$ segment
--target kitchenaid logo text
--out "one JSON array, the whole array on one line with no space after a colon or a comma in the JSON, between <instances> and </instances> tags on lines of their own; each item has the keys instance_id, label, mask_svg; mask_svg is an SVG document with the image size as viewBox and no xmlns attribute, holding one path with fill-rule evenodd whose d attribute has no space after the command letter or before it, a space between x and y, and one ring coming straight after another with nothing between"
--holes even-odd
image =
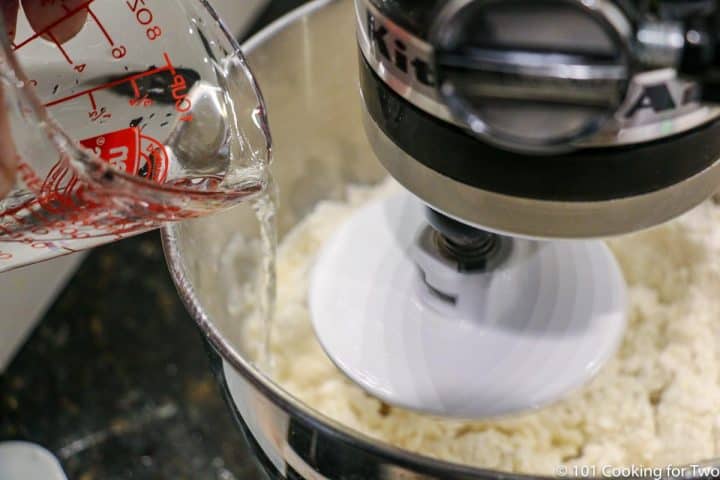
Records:
<instances>
[{"instance_id":1,"label":"kitchenaid logo text","mask_svg":"<svg viewBox=\"0 0 720 480\"><path fill-rule=\"evenodd\" d=\"M403 35L401 30L368 10L367 15L367 31L377 60L392 67L397 72L401 73L413 82L420 84L426 87L433 87L435 83L435 76L429 60L430 55L413 47L412 40L408 34Z\"/></svg>"},{"instance_id":2,"label":"kitchenaid logo text","mask_svg":"<svg viewBox=\"0 0 720 480\"><path fill-rule=\"evenodd\" d=\"M700 89L698 85L681 82L674 79L664 83L660 83L643 85L641 81L637 84L636 92L630 94L627 110L624 113L623 117L629 119L644 111L650 111L656 114L660 114L675 110L687 105L696 104L700 99Z\"/></svg>"}]
</instances>

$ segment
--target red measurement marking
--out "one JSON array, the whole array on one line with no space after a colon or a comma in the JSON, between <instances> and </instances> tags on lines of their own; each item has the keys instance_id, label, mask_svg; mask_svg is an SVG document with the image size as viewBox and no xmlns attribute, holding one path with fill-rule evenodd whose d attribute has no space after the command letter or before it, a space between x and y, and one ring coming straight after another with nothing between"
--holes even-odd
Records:
<instances>
[{"instance_id":1,"label":"red measurement marking","mask_svg":"<svg viewBox=\"0 0 720 480\"><path fill-rule=\"evenodd\" d=\"M48 236L56 235L58 239L86 239L111 236L121 238L127 234L143 232L169 219L192 217L195 213L177 212L170 206L151 204L133 205L134 199L129 197L125 210L116 212L118 195L114 194L112 199L90 185L84 183L76 174L65 156L52 167L36 197L0 213L0 242L19 242L34 248L52 248ZM154 138L141 136L138 128L129 128L81 141L82 145L93 150L101 159L122 171L156 181L164 180L167 170L167 155L163 146ZM29 165L22 163L21 177L37 183L37 175ZM141 141L145 151L141 152Z\"/></svg>"},{"instance_id":2,"label":"red measurement marking","mask_svg":"<svg viewBox=\"0 0 720 480\"><path fill-rule=\"evenodd\" d=\"M18 167L18 174L20 178L31 191L36 194L39 192L42 186L42 180L38 177L33 168L29 166L26 162L20 160Z\"/></svg>"},{"instance_id":3,"label":"red measurement marking","mask_svg":"<svg viewBox=\"0 0 720 480\"><path fill-rule=\"evenodd\" d=\"M122 130L98 136L84 140L80 142L82 146L90 150L102 159L118 170L135 175L138 173L139 167L140 134L137 128L132 127Z\"/></svg>"},{"instance_id":4,"label":"red measurement marking","mask_svg":"<svg viewBox=\"0 0 720 480\"><path fill-rule=\"evenodd\" d=\"M92 92L88 93L88 94L93 110L97 110L97 106L95 101L94 96Z\"/></svg>"},{"instance_id":5,"label":"red measurement marking","mask_svg":"<svg viewBox=\"0 0 720 480\"><path fill-rule=\"evenodd\" d=\"M187 113L192 109L192 103L187 94L187 83L184 77L178 73L174 68L167 52L166 51L163 55L170 69L173 78L173 82L171 86L172 95L175 102L175 110L180 113L185 114L180 119L187 122L192 121L192 114Z\"/></svg>"},{"instance_id":6,"label":"red measurement marking","mask_svg":"<svg viewBox=\"0 0 720 480\"><path fill-rule=\"evenodd\" d=\"M173 66L168 53L166 51L164 54L163 52L163 56L166 62L166 63L172 74L172 75L176 75L176 71Z\"/></svg>"},{"instance_id":7,"label":"red measurement marking","mask_svg":"<svg viewBox=\"0 0 720 480\"><path fill-rule=\"evenodd\" d=\"M102 23L88 5L86 8L89 14L100 29L103 34L112 47L114 47L115 43Z\"/></svg>"},{"instance_id":8,"label":"red measurement marking","mask_svg":"<svg viewBox=\"0 0 720 480\"><path fill-rule=\"evenodd\" d=\"M64 188L63 193L67 195L70 195L73 191L77 185L79 180L76 176L73 176L67 186Z\"/></svg>"},{"instance_id":9,"label":"red measurement marking","mask_svg":"<svg viewBox=\"0 0 720 480\"><path fill-rule=\"evenodd\" d=\"M145 96L140 97L137 94L135 98L129 100L130 107L131 106L140 106L147 107L152 105L153 103L152 98L151 100L147 94L143 95Z\"/></svg>"},{"instance_id":10,"label":"red measurement marking","mask_svg":"<svg viewBox=\"0 0 720 480\"><path fill-rule=\"evenodd\" d=\"M139 88L135 79L134 78L131 82L131 85L133 89L135 98L141 97L140 96L140 92Z\"/></svg>"},{"instance_id":11,"label":"red measurement marking","mask_svg":"<svg viewBox=\"0 0 720 480\"><path fill-rule=\"evenodd\" d=\"M175 70L170 61L170 58L166 52L164 56L168 64L166 66L160 67L113 81L85 90L76 93L47 103L43 106L50 107L99 91L111 88L129 82L135 82L136 80L167 71L169 71L175 74Z\"/></svg>"},{"instance_id":12,"label":"red measurement marking","mask_svg":"<svg viewBox=\"0 0 720 480\"><path fill-rule=\"evenodd\" d=\"M94 0L89 0L79 5L74 9L68 10L66 14L57 20L48 25L47 27L40 31L36 33L27 39L20 43L15 46L14 51L19 49L40 37L48 33L55 27L82 10L87 9L91 3L92 4Z\"/></svg>"},{"instance_id":13,"label":"red measurement marking","mask_svg":"<svg viewBox=\"0 0 720 480\"><path fill-rule=\"evenodd\" d=\"M53 42L58 48L68 63L72 65L73 63L66 51L57 39L52 32L48 32L49 37L50 37Z\"/></svg>"},{"instance_id":14,"label":"red measurement marking","mask_svg":"<svg viewBox=\"0 0 720 480\"><path fill-rule=\"evenodd\" d=\"M148 171L145 178L162 184L167 179L167 175L169 167L169 161L165 147L157 140L149 136L141 135L140 139L144 145L147 144L144 152L141 152L141 158L145 161L145 165Z\"/></svg>"},{"instance_id":15,"label":"red measurement marking","mask_svg":"<svg viewBox=\"0 0 720 480\"><path fill-rule=\"evenodd\" d=\"M68 159L64 158L55 164L46 178L38 198L39 203L42 208L51 213L60 214L72 210L78 206L75 201L73 194L72 188L77 184L75 175L70 172L70 167ZM70 174L69 182L63 186L63 181Z\"/></svg>"}]
</instances>

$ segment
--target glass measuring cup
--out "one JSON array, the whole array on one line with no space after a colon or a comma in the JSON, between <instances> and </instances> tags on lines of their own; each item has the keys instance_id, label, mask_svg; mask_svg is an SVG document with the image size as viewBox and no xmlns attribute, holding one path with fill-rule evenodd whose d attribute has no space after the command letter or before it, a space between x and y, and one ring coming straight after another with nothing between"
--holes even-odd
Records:
<instances>
[{"instance_id":1,"label":"glass measuring cup","mask_svg":"<svg viewBox=\"0 0 720 480\"><path fill-rule=\"evenodd\" d=\"M265 189L270 140L262 97L237 43L205 0L90 0L67 8L45 28L35 32L20 13L14 41L10 42L0 10L0 78L10 131L19 166L16 185L0 203L0 272L77 251L157 228L164 223L206 214L244 201ZM53 28L82 14L87 21L79 34L63 44L57 41Z\"/></svg>"}]
</instances>

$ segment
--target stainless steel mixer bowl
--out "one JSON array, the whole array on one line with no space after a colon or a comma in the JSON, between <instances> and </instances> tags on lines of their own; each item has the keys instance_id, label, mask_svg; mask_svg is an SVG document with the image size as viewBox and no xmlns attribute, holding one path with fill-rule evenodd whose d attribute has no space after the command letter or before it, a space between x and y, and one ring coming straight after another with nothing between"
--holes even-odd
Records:
<instances>
[{"instance_id":1,"label":"stainless steel mixer bowl","mask_svg":"<svg viewBox=\"0 0 720 480\"><path fill-rule=\"evenodd\" d=\"M253 288L260 266L258 227L251 206L242 206L222 214L166 227L162 234L169 267L184 302L206 338L216 371L236 420L249 437L266 469L276 478L337 479L509 479L538 478L471 468L423 457L368 438L337 423L293 398L253 366L243 342L242 328L253 306L242 303L246 289ZM387 175L373 154L363 128L357 73L358 60L351 0L316 0L272 25L245 44L246 53L266 97L275 146L273 170L280 190L279 233L281 238L322 200L343 198L346 184L374 184Z\"/></svg>"}]
</instances>

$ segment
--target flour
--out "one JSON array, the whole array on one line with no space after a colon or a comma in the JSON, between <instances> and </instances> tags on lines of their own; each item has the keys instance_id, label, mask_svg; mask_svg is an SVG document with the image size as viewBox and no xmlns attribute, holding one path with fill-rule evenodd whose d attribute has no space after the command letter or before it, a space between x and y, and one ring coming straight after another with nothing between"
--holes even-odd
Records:
<instances>
[{"instance_id":1,"label":"flour","mask_svg":"<svg viewBox=\"0 0 720 480\"><path fill-rule=\"evenodd\" d=\"M278 294L271 348L274 361L273 378L290 393L313 408L351 428L404 449L441 459L479 467L534 474L555 474L561 465L598 466L657 466L690 464L720 456L720 208L709 202L672 223L638 234L615 239L608 243L618 259L628 283L630 303L629 327L619 352L589 385L561 402L535 412L501 420L471 422L436 419L382 404L349 381L329 360L315 338L307 304L308 281L314 258L326 239L361 206L400 187L388 182L376 188L350 187L346 202L323 202L282 241L278 258ZM263 338L261 321L250 321L246 334L255 339Z\"/></svg>"}]
</instances>

